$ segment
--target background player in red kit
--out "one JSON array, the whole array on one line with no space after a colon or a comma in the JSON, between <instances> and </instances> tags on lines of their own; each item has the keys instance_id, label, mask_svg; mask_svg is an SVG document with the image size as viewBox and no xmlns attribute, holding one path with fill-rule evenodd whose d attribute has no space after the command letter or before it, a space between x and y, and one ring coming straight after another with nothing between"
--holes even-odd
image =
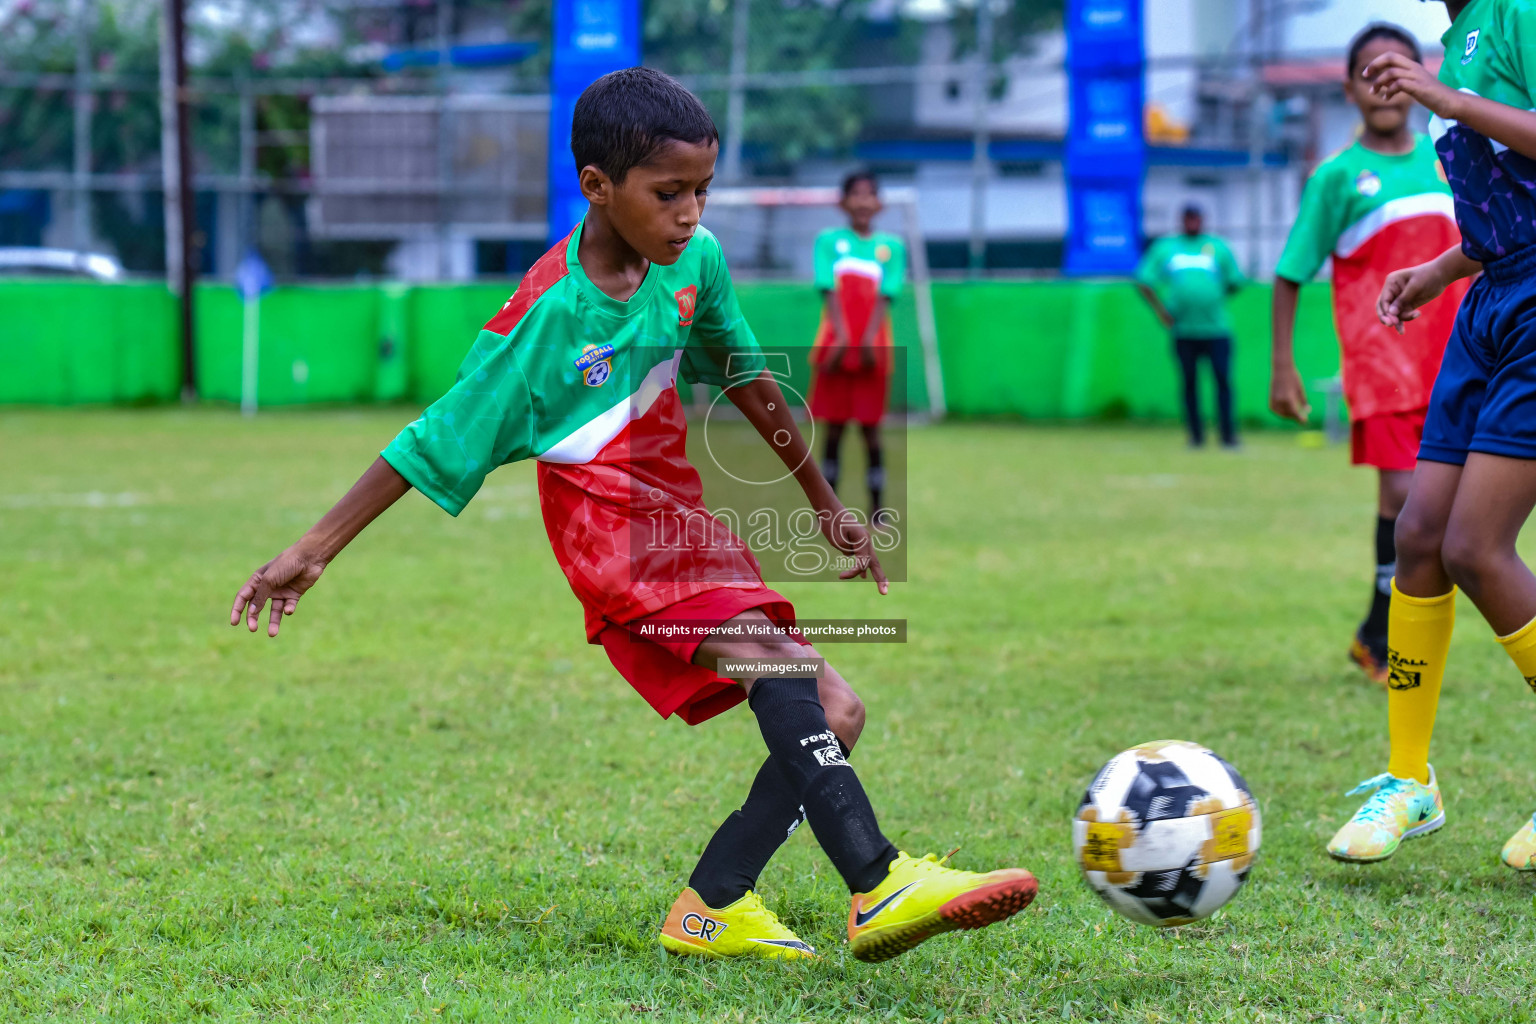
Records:
<instances>
[{"instance_id":1,"label":"background player in red kit","mask_svg":"<svg viewBox=\"0 0 1536 1024\"><path fill-rule=\"evenodd\" d=\"M900 237L873 230L872 222L883 208L874 174L856 171L843 179L841 207L850 224L820 233L815 243L815 284L825 295L824 313L811 356L814 373L809 400L809 413L827 429L822 470L834 490L840 477L839 451L847 422L859 422L866 446L872 524L879 525L883 518L884 473L879 427L885 412L892 368L889 308L903 286L907 255Z\"/></svg>"},{"instance_id":2,"label":"background player in red kit","mask_svg":"<svg viewBox=\"0 0 1536 1024\"><path fill-rule=\"evenodd\" d=\"M1270 404L1276 414L1305 423L1309 408L1294 360L1292 340L1300 285L1312 278L1331 255L1333 262L1333 304L1342 353L1342 377L1352 423L1352 462L1379 470L1376 567L1370 608L1351 645L1349 655L1377 683L1387 682L1387 625L1396 554L1394 532L1416 463L1429 398L1467 281L1459 281L1423 309L1420 318L1401 336L1378 320L1375 304L1388 274L1399 267L1427 262L1460 242L1450 189L1430 138L1413 131L1408 120L1415 102L1404 92L1384 101L1357 77L1377 57L1393 52L1419 62L1420 48L1410 32L1389 24L1372 24L1356 37L1348 51L1345 93L1360 110L1363 122L1359 139L1318 166L1305 188L1298 216L1276 271L1273 302L1273 371Z\"/></svg>"}]
</instances>

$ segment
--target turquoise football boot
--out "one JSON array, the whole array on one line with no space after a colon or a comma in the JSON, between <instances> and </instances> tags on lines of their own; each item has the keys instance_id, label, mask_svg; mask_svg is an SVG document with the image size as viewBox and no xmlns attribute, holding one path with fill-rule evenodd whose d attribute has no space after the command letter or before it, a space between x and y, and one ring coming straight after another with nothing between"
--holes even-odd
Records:
<instances>
[{"instance_id":1,"label":"turquoise football boot","mask_svg":"<svg viewBox=\"0 0 1536 1024\"><path fill-rule=\"evenodd\" d=\"M1347 794L1356 795L1374 791L1373 795L1335 835L1327 848L1329 855L1339 860L1357 863L1369 863L1385 860L1397 850L1403 840L1429 834L1441 828L1445 822L1442 798L1432 765L1427 785L1412 779L1403 779L1384 773L1361 783Z\"/></svg>"}]
</instances>

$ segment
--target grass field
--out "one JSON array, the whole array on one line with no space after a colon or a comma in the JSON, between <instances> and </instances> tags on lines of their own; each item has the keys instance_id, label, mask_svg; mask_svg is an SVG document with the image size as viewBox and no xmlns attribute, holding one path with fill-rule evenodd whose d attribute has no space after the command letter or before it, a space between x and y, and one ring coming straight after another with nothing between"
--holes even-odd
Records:
<instances>
[{"instance_id":1,"label":"grass field","mask_svg":"<svg viewBox=\"0 0 1536 1024\"><path fill-rule=\"evenodd\" d=\"M233 589L324 510L406 418L404 411L280 413L249 423L225 412L0 413L0 1020L123 1020L1330 1021L1530 1019L1533 882L1498 865L1497 848L1533 808L1532 699L1471 607L1464 603L1436 743L1450 826L1373 869L1339 865L1322 854L1325 840L1357 803L1341 791L1385 766L1384 701L1342 658L1369 588L1373 482L1338 449L1302 450L1289 435L1254 436L1242 454L1186 452L1173 430L950 425L911 432L911 580L881 600L869 583L786 587L804 615L908 618L909 643L826 648L871 709L856 761L892 838L913 854L961 846L960 867L1024 864L1041 876L1041 898L1008 926L936 940L884 966L858 964L845 951L846 894L805 830L771 864L761 886L771 905L825 955L808 966L681 962L660 955L653 934L710 830L741 795L762 754L751 717L740 711L695 730L656 718L582 638L580 614L546 546L529 466L504 468L458 521L412 494L337 561L275 643L226 625ZM1212 921L1160 933L1117 920L1080 881L1069 850L1069 818L1094 768L1124 746L1165 735L1204 741L1238 765L1262 800L1266 842L1248 889Z\"/></svg>"}]
</instances>

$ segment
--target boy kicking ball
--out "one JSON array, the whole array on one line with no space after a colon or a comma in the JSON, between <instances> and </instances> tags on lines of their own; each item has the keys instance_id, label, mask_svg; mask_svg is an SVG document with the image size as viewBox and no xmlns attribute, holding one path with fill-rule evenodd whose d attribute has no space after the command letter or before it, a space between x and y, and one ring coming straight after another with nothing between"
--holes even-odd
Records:
<instances>
[{"instance_id":1,"label":"boy kicking ball","mask_svg":"<svg viewBox=\"0 0 1536 1024\"><path fill-rule=\"evenodd\" d=\"M715 672L722 660L802 660L820 657L795 630L795 609L765 584L753 553L704 509L699 475L685 459L686 425L677 379L720 385L799 481L829 543L857 560L842 578L872 576L883 594L888 587L867 533L840 503L816 466L737 303L717 239L699 225L718 152L718 132L700 101L665 74L637 67L605 75L582 93L573 116L572 151L589 210L583 222L538 261L476 339L451 390L397 436L346 495L296 543L254 573L236 595L230 621L256 631L267 601L272 638L334 556L413 486L454 516L461 512L493 468L526 458L537 460L541 509L554 553L585 612L587 636L658 713L697 725L746 699L769 750L743 804L718 828L661 930L659 942L674 954L800 958L815 954L766 907L755 891L758 874L803 817L851 891L848 937L855 958L887 960L944 931L992 925L1022 910L1036 895L1035 877L1020 868L978 874L952 869L936 856L909 858L884 837L862 784L847 760L864 724L864 705L836 671L758 678L744 685Z\"/></svg>"},{"instance_id":2,"label":"boy kicking ball","mask_svg":"<svg viewBox=\"0 0 1536 1024\"><path fill-rule=\"evenodd\" d=\"M1371 862L1391 857L1404 839L1434 832L1446 821L1440 791L1427 757L1453 624L1456 586L1467 592L1527 682L1536 687L1536 578L1516 554L1516 538L1536 503L1536 111L1536 0L1445 0L1453 22L1444 38L1447 54L1438 79L1403 54L1383 53L1362 71L1363 79L1384 101L1405 93L1435 113L1431 129L1453 193L1463 243L1429 262L1390 274L1377 303L1381 322L1399 330L1452 283L1482 272L1461 306L1430 401L1419 458L1396 532L1398 560L1389 616L1388 718L1391 752L1388 770L1356 788L1375 792L1328 845L1329 854L1346 861ZM1536 870L1536 826L1528 819L1502 848L1502 862L1518 870Z\"/></svg>"}]
</instances>

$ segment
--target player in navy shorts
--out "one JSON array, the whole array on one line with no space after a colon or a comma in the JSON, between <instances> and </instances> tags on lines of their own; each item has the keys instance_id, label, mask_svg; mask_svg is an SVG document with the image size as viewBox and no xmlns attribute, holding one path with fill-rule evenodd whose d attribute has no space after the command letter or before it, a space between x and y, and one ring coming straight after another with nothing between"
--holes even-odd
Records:
<instances>
[{"instance_id":1,"label":"player in navy shorts","mask_svg":"<svg viewBox=\"0 0 1536 1024\"><path fill-rule=\"evenodd\" d=\"M1452 191L1463 243L1427 263L1389 274L1377 305L1381 322L1400 330L1452 282L1481 273L1460 308L1430 400L1417 464L1396 530L1397 562L1388 625L1388 719L1391 753L1387 770L1356 787L1374 793L1329 843L1329 854L1346 861L1375 862L1393 855L1402 840L1435 832L1446 820L1441 793L1428 753L1454 621L1455 591L1459 586L1478 608L1526 681L1536 689L1536 577L1517 554L1516 541L1536 502L1536 67L1529 58L1536 45L1536 0L1445 0L1453 24L1443 38L1445 58L1437 77L1399 52L1380 55L1362 71L1363 81L1383 101L1406 93L1434 113L1429 129ZM1516 870L1536 871L1536 818L1528 816L1502 849L1502 861ZM1529 780L1524 765L1507 766Z\"/></svg>"}]
</instances>

